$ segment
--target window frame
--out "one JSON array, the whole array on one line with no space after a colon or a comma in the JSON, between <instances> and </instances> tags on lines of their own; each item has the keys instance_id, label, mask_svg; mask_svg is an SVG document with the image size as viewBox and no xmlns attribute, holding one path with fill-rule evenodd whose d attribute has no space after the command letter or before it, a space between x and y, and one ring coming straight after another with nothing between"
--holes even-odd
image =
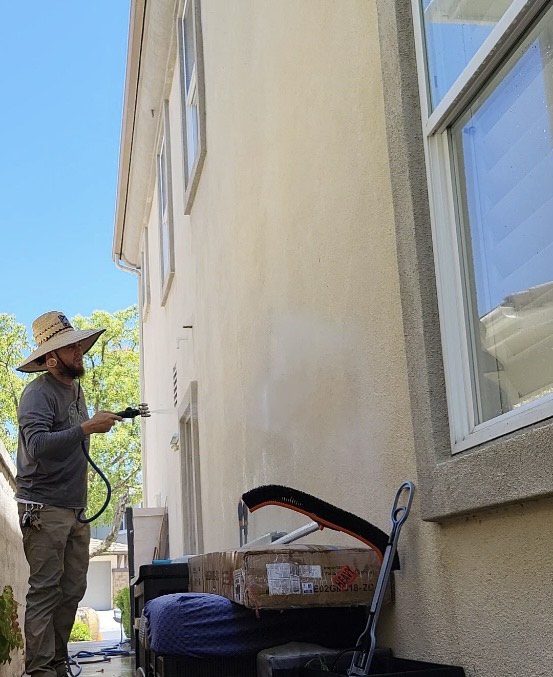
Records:
<instances>
[{"instance_id":1,"label":"window frame","mask_svg":"<svg viewBox=\"0 0 553 677\"><path fill-rule=\"evenodd\" d=\"M140 256L140 300L141 314L143 318L147 318L151 303L151 287L150 276L149 253L148 228L146 227L143 232L142 245Z\"/></svg>"},{"instance_id":2,"label":"window frame","mask_svg":"<svg viewBox=\"0 0 553 677\"><path fill-rule=\"evenodd\" d=\"M434 245L436 277L449 418L451 453L457 454L525 427L553 417L553 395L544 396L501 415L480 423L475 420L475 395L472 374L473 355L470 350L469 315L467 311L462 267L463 259L456 209L450 133L451 126L482 90L493 75L506 61L522 41L527 31L550 5L550 0L514 0L449 90L432 111L431 104L425 45L426 41L420 0L411 0L414 27L423 132L430 206L432 237Z\"/></svg>"},{"instance_id":3,"label":"window frame","mask_svg":"<svg viewBox=\"0 0 553 677\"><path fill-rule=\"evenodd\" d=\"M198 386L197 381L191 381L183 398L178 408L179 434L180 477L181 481L181 504L182 532L184 551L191 554L202 554L204 549L201 492L201 479L198 426Z\"/></svg>"},{"instance_id":4,"label":"window frame","mask_svg":"<svg viewBox=\"0 0 553 677\"><path fill-rule=\"evenodd\" d=\"M177 22L178 48L178 56L180 72L180 92L182 125L181 126L183 155L184 189L184 215L190 215L198 186L207 150L206 136L205 81L203 51L203 37L202 32L200 4L199 0L182 0ZM194 67L190 77L190 84L187 89L186 68L186 55L184 31L184 20L189 7L192 13L194 42L193 50L195 59ZM197 151L190 171L189 166L187 130L187 109L192 106L197 107L198 114Z\"/></svg>"},{"instance_id":5,"label":"window frame","mask_svg":"<svg viewBox=\"0 0 553 677\"><path fill-rule=\"evenodd\" d=\"M161 306L165 305L171 287L175 272L174 239L173 208L170 131L169 120L169 108L168 101L164 99L162 120L156 156L156 171L158 202L159 236L159 256L161 291ZM166 226L168 257L168 268L164 271L164 243L165 239L164 230L165 222ZM163 197L164 192L162 163L165 159L166 195L167 202L165 213Z\"/></svg>"}]
</instances>

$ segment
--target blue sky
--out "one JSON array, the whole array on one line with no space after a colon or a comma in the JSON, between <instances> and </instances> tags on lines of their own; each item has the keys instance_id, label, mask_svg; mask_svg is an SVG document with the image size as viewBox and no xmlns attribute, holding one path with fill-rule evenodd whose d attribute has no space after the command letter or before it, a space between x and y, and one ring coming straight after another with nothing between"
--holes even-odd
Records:
<instances>
[{"instance_id":1,"label":"blue sky","mask_svg":"<svg viewBox=\"0 0 553 677\"><path fill-rule=\"evenodd\" d=\"M28 3L0 0L0 90L3 96L0 111L1 156L0 169L0 232L1 244L0 283L0 312L11 313L28 327L36 316L48 310L59 309L68 315L89 314L95 309L117 310L137 301L136 276L119 271L111 260L111 253L129 14L129 0L49 0L45 2Z\"/></svg>"}]
</instances>

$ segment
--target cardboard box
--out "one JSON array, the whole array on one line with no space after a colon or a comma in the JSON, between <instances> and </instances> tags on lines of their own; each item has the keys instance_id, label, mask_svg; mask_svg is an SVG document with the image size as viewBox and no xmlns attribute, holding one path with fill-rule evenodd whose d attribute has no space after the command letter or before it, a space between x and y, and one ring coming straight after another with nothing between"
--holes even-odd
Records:
<instances>
[{"instance_id":1,"label":"cardboard box","mask_svg":"<svg viewBox=\"0 0 553 677\"><path fill-rule=\"evenodd\" d=\"M217 594L250 608L283 608L313 606L345 606L370 604L380 568L380 561L374 551L368 548L345 548L317 545L276 545L263 548L209 553L192 557L189 561L191 591Z\"/></svg>"}]
</instances>

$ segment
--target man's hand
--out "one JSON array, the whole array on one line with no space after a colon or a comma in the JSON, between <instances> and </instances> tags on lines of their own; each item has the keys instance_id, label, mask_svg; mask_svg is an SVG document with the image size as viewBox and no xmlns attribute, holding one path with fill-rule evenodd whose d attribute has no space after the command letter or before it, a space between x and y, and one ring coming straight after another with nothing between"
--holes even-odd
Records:
<instances>
[{"instance_id":1,"label":"man's hand","mask_svg":"<svg viewBox=\"0 0 553 677\"><path fill-rule=\"evenodd\" d=\"M118 421L124 420L120 416L108 411L99 411L90 419L81 423L81 427L85 435L89 435L92 433L104 433L110 431L114 424Z\"/></svg>"}]
</instances>

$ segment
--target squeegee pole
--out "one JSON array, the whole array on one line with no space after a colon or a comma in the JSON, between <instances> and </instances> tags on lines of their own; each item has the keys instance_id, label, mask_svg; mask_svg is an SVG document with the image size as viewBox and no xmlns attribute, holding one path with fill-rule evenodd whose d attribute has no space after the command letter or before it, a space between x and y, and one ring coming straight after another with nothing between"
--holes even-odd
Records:
<instances>
[{"instance_id":1,"label":"squeegee pole","mask_svg":"<svg viewBox=\"0 0 553 677\"><path fill-rule=\"evenodd\" d=\"M311 522L275 540L272 544L287 544L295 541L302 537L320 530L319 524L315 522Z\"/></svg>"}]
</instances>

